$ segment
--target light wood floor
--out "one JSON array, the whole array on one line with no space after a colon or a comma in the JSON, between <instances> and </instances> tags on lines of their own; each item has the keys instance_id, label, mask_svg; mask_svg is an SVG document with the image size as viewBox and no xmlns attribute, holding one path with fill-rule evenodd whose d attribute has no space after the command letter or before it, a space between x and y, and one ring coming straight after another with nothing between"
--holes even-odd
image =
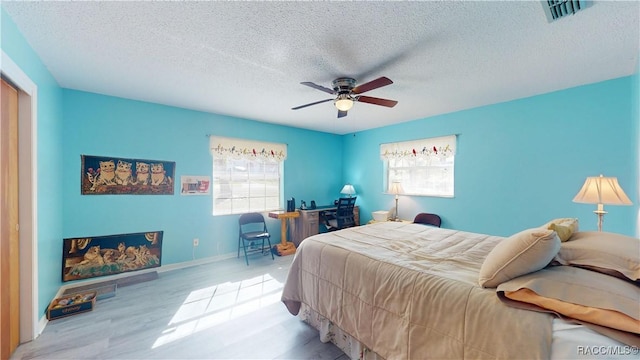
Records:
<instances>
[{"instance_id":1,"label":"light wood floor","mask_svg":"<svg viewBox=\"0 0 640 360\"><path fill-rule=\"evenodd\" d=\"M349 359L346 355L331 343L321 343L317 331L289 313L280 301L281 292L293 256L276 257L274 262L271 257L257 254L250 258L250 266L246 266L242 257L179 270L160 272L159 279L117 288L117 296L98 301L93 311L49 322L42 334L35 340L18 347L10 359L259 359Z\"/></svg>"}]
</instances>

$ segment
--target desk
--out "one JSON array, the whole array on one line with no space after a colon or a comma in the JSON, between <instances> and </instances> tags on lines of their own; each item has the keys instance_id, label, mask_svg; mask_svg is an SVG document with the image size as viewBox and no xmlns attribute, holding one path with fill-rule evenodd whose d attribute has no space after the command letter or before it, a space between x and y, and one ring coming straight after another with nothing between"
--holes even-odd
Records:
<instances>
[{"instance_id":1,"label":"desk","mask_svg":"<svg viewBox=\"0 0 640 360\"><path fill-rule=\"evenodd\" d=\"M292 240L297 247L302 241L308 237L319 233L320 220L319 219L319 213L322 211L336 210L337 206L321 206L314 209L299 210L300 216L295 219L295 231L291 231L294 235ZM356 226L360 226L359 217L359 208L356 204L354 208L354 218Z\"/></svg>"},{"instance_id":2,"label":"desk","mask_svg":"<svg viewBox=\"0 0 640 360\"><path fill-rule=\"evenodd\" d=\"M279 256L288 255L295 253L297 247L291 242L287 242L287 223L295 218L300 216L299 212L273 211L275 212L269 212L269 217L279 219L281 220L281 243L275 246ZM295 223L292 222L292 233L296 232L295 231Z\"/></svg>"}]
</instances>

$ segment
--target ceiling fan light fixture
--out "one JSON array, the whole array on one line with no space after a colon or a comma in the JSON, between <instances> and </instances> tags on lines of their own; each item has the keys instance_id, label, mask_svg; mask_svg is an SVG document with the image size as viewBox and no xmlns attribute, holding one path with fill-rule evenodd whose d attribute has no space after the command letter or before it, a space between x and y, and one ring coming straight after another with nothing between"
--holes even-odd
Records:
<instances>
[{"instance_id":1,"label":"ceiling fan light fixture","mask_svg":"<svg viewBox=\"0 0 640 360\"><path fill-rule=\"evenodd\" d=\"M352 108L354 102L362 102L370 104L388 107L393 107L399 102L392 100L367 96L362 96L361 94L394 83L388 77L381 77L357 86L355 79L346 77L336 78L332 83L333 89L310 82L301 82L301 84L332 95L337 96L334 98L330 98L306 104L292 108L293 111L322 103L333 101L335 106L338 110L338 119L347 116L347 111Z\"/></svg>"},{"instance_id":2,"label":"ceiling fan light fixture","mask_svg":"<svg viewBox=\"0 0 640 360\"><path fill-rule=\"evenodd\" d=\"M337 109L341 111L347 111L351 109L353 105L353 99L347 94L340 94L335 101L334 104Z\"/></svg>"}]
</instances>

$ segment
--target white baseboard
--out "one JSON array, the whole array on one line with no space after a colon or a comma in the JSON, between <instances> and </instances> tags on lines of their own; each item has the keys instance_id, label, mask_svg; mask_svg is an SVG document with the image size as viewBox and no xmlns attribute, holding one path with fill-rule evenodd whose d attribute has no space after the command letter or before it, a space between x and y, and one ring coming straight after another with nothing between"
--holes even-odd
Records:
<instances>
[{"instance_id":1,"label":"white baseboard","mask_svg":"<svg viewBox=\"0 0 640 360\"><path fill-rule=\"evenodd\" d=\"M160 267L160 268L152 269L159 272L164 272L187 268L189 267L201 265L224 260L236 257L236 253L228 253L230 254L225 254L206 258L188 261L186 262L176 263Z\"/></svg>"},{"instance_id":2,"label":"white baseboard","mask_svg":"<svg viewBox=\"0 0 640 360\"><path fill-rule=\"evenodd\" d=\"M156 272L160 273L170 271L181 269L224 260L232 258L236 256L235 252L201 259L200 259L166 265L160 267L144 269L131 272L126 272L118 274L99 277L69 284L62 285L59 289L55 297L58 298L68 289L80 285L84 286L102 282L115 280L151 272Z\"/></svg>"},{"instance_id":3,"label":"white baseboard","mask_svg":"<svg viewBox=\"0 0 640 360\"><path fill-rule=\"evenodd\" d=\"M36 333L34 339L41 335L44 330L44 329L48 323L48 320L45 313L40 319L38 323L38 329L36 329Z\"/></svg>"}]
</instances>

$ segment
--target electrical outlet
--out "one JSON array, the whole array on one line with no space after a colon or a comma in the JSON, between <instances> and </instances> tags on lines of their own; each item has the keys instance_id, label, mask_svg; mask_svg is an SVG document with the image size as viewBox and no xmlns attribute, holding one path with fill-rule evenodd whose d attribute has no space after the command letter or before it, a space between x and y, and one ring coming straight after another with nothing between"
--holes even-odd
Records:
<instances>
[{"instance_id":1,"label":"electrical outlet","mask_svg":"<svg viewBox=\"0 0 640 360\"><path fill-rule=\"evenodd\" d=\"M198 238L194 238L193 241L193 246L195 247L199 246L199 240Z\"/></svg>"}]
</instances>

